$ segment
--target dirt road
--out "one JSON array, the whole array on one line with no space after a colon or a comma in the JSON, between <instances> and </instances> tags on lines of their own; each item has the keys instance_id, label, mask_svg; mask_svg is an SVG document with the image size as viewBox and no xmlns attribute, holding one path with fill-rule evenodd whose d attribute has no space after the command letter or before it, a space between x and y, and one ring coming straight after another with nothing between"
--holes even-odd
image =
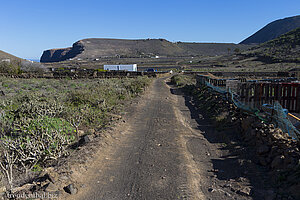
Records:
<instances>
[{"instance_id":1,"label":"dirt road","mask_svg":"<svg viewBox=\"0 0 300 200\"><path fill-rule=\"evenodd\" d=\"M226 180L219 180L214 170L213 161L221 158L224 153L219 148L219 144L214 144L209 142L204 135L215 132L214 128L198 113L193 113L187 100L174 89L170 88L166 82L166 78L155 80L148 92L140 99L140 103L133 108L131 117L127 119L125 124L116 129L115 136L111 140L105 149L99 150L97 157L84 173L74 175L78 180L79 193L75 195L70 195L68 199L97 200L116 200L133 199L142 200L169 199L171 200L180 199L253 199L248 195L241 192L239 194L231 188L227 188L222 186L227 184ZM231 165L228 166L231 173L239 173L231 170ZM243 181L243 185L247 184L247 181Z\"/></svg>"}]
</instances>

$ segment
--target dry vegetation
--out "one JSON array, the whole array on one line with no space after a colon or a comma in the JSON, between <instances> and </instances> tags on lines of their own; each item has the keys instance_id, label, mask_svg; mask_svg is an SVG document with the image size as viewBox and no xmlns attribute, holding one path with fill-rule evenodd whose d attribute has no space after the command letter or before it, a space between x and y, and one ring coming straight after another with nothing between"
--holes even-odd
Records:
<instances>
[{"instance_id":1,"label":"dry vegetation","mask_svg":"<svg viewBox=\"0 0 300 200\"><path fill-rule=\"evenodd\" d=\"M187 85L195 85L196 83L196 81L195 76L191 75L182 75L178 74L171 77L171 82L177 86L179 87L183 87Z\"/></svg>"},{"instance_id":2,"label":"dry vegetation","mask_svg":"<svg viewBox=\"0 0 300 200\"><path fill-rule=\"evenodd\" d=\"M39 74L47 72L48 70L43 64L35 62L33 62L25 60L9 60L9 62L5 61L0 61L0 73L15 75L21 74L24 73L39 73Z\"/></svg>"},{"instance_id":3,"label":"dry vegetation","mask_svg":"<svg viewBox=\"0 0 300 200\"><path fill-rule=\"evenodd\" d=\"M88 130L92 129L97 130L107 126L111 119L111 115L119 113L125 100L128 100L139 95L150 82L150 79L146 77L140 77L133 79L86 79L72 80L64 79L60 80L44 79L15 79L0 77L1 82L0 89L5 95L0 97L0 135L1 139L0 148L0 167L2 174L2 180L8 184L11 188L21 183L18 176L25 173L27 180L48 165L61 157L68 155L70 151L74 150L79 139L79 130Z\"/></svg>"}]
</instances>

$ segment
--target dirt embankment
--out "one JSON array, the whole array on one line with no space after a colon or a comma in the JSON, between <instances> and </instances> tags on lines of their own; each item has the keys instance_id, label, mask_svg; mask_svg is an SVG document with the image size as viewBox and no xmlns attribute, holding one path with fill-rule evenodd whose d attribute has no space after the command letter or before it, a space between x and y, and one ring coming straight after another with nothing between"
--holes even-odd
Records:
<instances>
[{"instance_id":1,"label":"dirt embankment","mask_svg":"<svg viewBox=\"0 0 300 200\"><path fill-rule=\"evenodd\" d=\"M299 163L300 156L299 147L299 142L292 139L288 134L283 132L280 128L275 128L273 124L266 124L258 118L245 113L238 109L231 103L227 101L225 97L205 87L199 88L187 87L195 98L195 103L202 109L206 111L207 115L212 119L223 138L226 148L231 152L239 157L244 158L252 164L246 163L241 164L241 168L248 168L244 173L243 177L247 177L251 181L257 185L260 178L264 179L265 185L269 184L270 187L265 190L265 193L270 195L268 199L300 199L300 186L299 182L300 178ZM236 135L227 134L229 129L236 130ZM264 191L255 190L255 186L253 192L257 194ZM252 173L260 173L261 177L259 178ZM256 167L256 172L252 171L253 167Z\"/></svg>"}]
</instances>

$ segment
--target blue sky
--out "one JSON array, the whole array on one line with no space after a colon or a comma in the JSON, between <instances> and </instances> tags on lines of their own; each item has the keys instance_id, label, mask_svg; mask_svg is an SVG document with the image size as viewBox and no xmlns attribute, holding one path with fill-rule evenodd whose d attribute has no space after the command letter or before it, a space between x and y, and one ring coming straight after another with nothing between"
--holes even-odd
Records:
<instances>
[{"instance_id":1,"label":"blue sky","mask_svg":"<svg viewBox=\"0 0 300 200\"><path fill-rule=\"evenodd\" d=\"M270 22L282 18L300 14L300 0L253 0L249 1L243 0L146 0L71 0L1 0L0 23L1 27L0 36L0 49L23 58L39 58L45 49L67 47L79 40L86 38L118 38L131 39L154 38L164 38L170 41L217 42L232 42L237 43L249 36Z\"/></svg>"}]
</instances>

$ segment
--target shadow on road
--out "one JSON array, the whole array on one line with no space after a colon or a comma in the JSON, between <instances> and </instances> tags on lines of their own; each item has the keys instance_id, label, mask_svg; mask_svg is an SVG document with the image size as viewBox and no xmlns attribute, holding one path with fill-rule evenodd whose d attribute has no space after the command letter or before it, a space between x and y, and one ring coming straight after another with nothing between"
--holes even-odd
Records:
<instances>
[{"instance_id":1,"label":"shadow on road","mask_svg":"<svg viewBox=\"0 0 300 200\"><path fill-rule=\"evenodd\" d=\"M221 131L217 131L212 120L208 116L205 112L197 107L201 102L197 101L190 96L184 94L183 89L170 89L172 94L184 97L185 104L188 108L190 112L190 118L194 120L197 125L192 128L200 130L207 141L211 144L212 149L217 148L223 155L219 157L214 157L212 156L209 158L214 168L210 170L214 172L221 187L235 193L247 196L253 199L258 200L264 199L267 191L271 189L270 183L271 177L268 177L268 170L263 166L256 164L255 155L255 151L250 147L244 143L239 132L238 127L233 127ZM250 196L243 194L243 189L247 188L251 188Z\"/></svg>"}]
</instances>

